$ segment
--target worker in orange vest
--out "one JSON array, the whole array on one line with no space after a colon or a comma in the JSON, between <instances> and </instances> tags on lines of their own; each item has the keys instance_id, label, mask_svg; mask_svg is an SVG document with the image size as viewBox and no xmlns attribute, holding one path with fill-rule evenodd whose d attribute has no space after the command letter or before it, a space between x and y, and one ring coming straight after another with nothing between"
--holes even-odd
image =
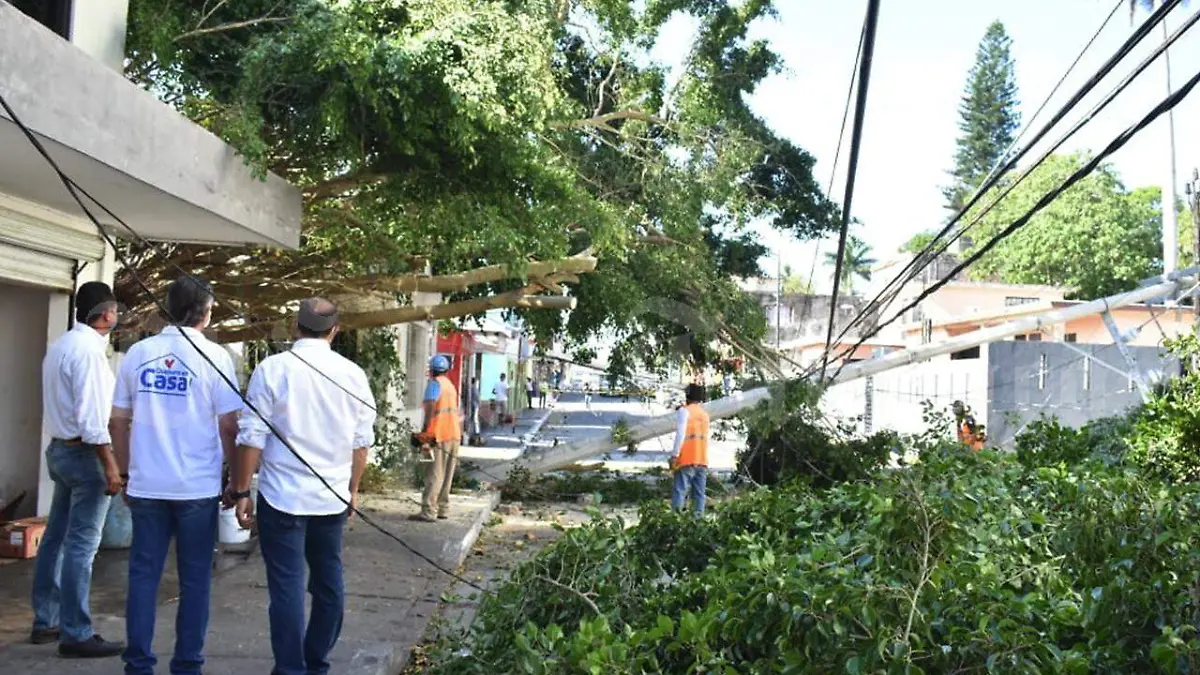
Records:
<instances>
[{"instance_id":1,"label":"worker in orange vest","mask_svg":"<svg viewBox=\"0 0 1200 675\"><path fill-rule=\"evenodd\" d=\"M709 415L701 405L705 398L705 390L700 384L689 384L685 392L686 404L678 409L676 435L670 466L674 472L674 484L672 492L672 508L682 510L690 492L693 509L697 515L702 515L705 506L708 459L709 429Z\"/></svg>"},{"instance_id":2,"label":"worker in orange vest","mask_svg":"<svg viewBox=\"0 0 1200 675\"><path fill-rule=\"evenodd\" d=\"M450 369L450 360L442 355L436 355L429 362L429 379L423 399L424 422L423 429L425 433L433 436L436 444L432 451L432 461L426 463L425 481L421 512L410 516L411 520L430 522L448 517L449 497L457 460L462 431L462 417L460 413L458 392L446 374Z\"/></svg>"},{"instance_id":3,"label":"worker in orange vest","mask_svg":"<svg viewBox=\"0 0 1200 675\"><path fill-rule=\"evenodd\" d=\"M985 435L967 406L960 401L955 401L952 406L956 421L956 428L958 440L971 449L978 451L983 449L985 441Z\"/></svg>"}]
</instances>

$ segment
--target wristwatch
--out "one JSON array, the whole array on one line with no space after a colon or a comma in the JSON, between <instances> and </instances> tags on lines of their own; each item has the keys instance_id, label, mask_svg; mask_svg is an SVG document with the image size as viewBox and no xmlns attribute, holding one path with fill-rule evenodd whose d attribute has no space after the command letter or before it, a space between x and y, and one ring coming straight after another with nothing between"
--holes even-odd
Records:
<instances>
[{"instance_id":1,"label":"wristwatch","mask_svg":"<svg viewBox=\"0 0 1200 675\"><path fill-rule=\"evenodd\" d=\"M238 501L242 499L249 499L251 495L251 491L247 490L246 491L236 492L232 492L229 497L234 501Z\"/></svg>"}]
</instances>

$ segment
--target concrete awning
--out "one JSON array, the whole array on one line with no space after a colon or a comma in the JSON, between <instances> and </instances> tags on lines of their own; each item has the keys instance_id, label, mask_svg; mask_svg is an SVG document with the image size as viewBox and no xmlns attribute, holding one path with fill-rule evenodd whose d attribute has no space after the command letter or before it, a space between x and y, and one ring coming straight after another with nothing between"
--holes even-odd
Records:
<instances>
[{"instance_id":1,"label":"concrete awning","mask_svg":"<svg viewBox=\"0 0 1200 675\"><path fill-rule=\"evenodd\" d=\"M0 0L0 92L27 126L32 129L66 173L143 236L156 240L221 244L247 244L289 248L299 247L301 196L299 190L273 174L262 180L254 177L241 158L223 141L6 3ZM79 217L85 217L51 168L9 118L0 111L0 192ZM108 216L96 213L115 235L130 236Z\"/></svg>"}]
</instances>

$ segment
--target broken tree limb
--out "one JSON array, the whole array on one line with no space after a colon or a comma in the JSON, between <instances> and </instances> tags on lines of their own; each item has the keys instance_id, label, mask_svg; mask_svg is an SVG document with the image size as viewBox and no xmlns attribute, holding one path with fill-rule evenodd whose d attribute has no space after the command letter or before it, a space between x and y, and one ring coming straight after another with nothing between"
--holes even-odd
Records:
<instances>
[{"instance_id":1,"label":"broken tree limb","mask_svg":"<svg viewBox=\"0 0 1200 675\"><path fill-rule=\"evenodd\" d=\"M1166 280L1121 294L1011 321L1000 325L970 332L941 342L896 352L875 358L846 365L827 382L827 386L851 381L874 375L899 367L1041 329L1045 327L1129 305L1157 300L1180 292L1184 280L1200 272L1199 266L1179 271L1166 276ZM473 476L484 482L502 480L517 465L533 473L541 473L593 458L615 449L672 433L675 428L675 414L669 413L629 425L619 443L607 434L547 448L536 449L526 448L518 459L489 466ZM737 415L773 397L778 387L770 386L754 389L705 403L704 407L712 420Z\"/></svg>"},{"instance_id":2,"label":"broken tree limb","mask_svg":"<svg viewBox=\"0 0 1200 675\"><path fill-rule=\"evenodd\" d=\"M576 298L568 296L550 296L528 295L530 289L524 288L512 292L464 301L421 307L400 307L341 315L341 325L347 329L365 329L421 321L434 321L482 313L491 309L516 307L535 309L566 310L575 308ZM289 334L291 317L273 322L265 322L216 331L215 341L225 344L260 339L266 335Z\"/></svg>"}]
</instances>

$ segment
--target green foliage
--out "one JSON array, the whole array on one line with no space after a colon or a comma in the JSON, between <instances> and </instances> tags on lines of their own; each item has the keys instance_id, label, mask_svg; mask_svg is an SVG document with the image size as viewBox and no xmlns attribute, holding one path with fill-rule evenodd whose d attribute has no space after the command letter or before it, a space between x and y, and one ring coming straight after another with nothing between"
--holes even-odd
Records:
<instances>
[{"instance_id":1,"label":"green foliage","mask_svg":"<svg viewBox=\"0 0 1200 675\"><path fill-rule=\"evenodd\" d=\"M1200 479L1200 373L1193 368L1190 372L1169 381L1163 390L1155 395L1143 406L1132 414L1133 434L1130 441L1129 460L1151 475L1167 481L1195 483ZM1194 334L1168 340L1167 346L1171 353L1185 363L1193 363L1200 354L1200 342Z\"/></svg>"},{"instance_id":2,"label":"green foliage","mask_svg":"<svg viewBox=\"0 0 1200 675\"><path fill-rule=\"evenodd\" d=\"M971 193L991 171L1008 149L1020 124L1015 76L1015 65L1010 52L1011 40L1002 24L997 20L989 26L978 48L975 62L968 74L967 84L959 109L959 127L961 134L956 142L955 165L952 171L953 183L943 190L948 210L959 211Z\"/></svg>"},{"instance_id":3,"label":"green foliage","mask_svg":"<svg viewBox=\"0 0 1200 675\"><path fill-rule=\"evenodd\" d=\"M600 501L606 504L636 504L653 500L660 501L669 497L672 480L671 476L662 470L647 472L641 475L627 475L606 469L552 473L535 476L520 467L511 470L501 488L502 497L507 501L536 502L549 502L570 500L582 495L599 495ZM709 481L709 496L724 493L724 489L718 481Z\"/></svg>"},{"instance_id":4,"label":"green foliage","mask_svg":"<svg viewBox=\"0 0 1200 675\"><path fill-rule=\"evenodd\" d=\"M971 670L1014 672L1195 672L1200 660L1194 627L1200 622L1200 606L1192 595L1200 580L1200 553L1190 544L1200 533L1200 493L1192 486L1169 487L1121 469L1048 467L1030 470L1002 455L933 449L906 470L879 472L871 482L846 483L824 490L796 487L757 490L723 504L714 517L698 521L648 503L633 529L612 518L573 531L515 572L511 580L485 601L467 639L450 638L446 646L466 647L470 655L444 661L437 673L534 672L676 673L695 672L953 672Z\"/></svg>"},{"instance_id":5,"label":"green foliage","mask_svg":"<svg viewBox=\"0 0 1200 675\"><path fill-rule=\"evenodd\" d=\"M1105 166L1087 176L1034 216L1027 224L1002 242L970 268L973 277L1015 283L1062 285L1073 289L1074 297L1089 299L1115 294L1137 287L1138 281L1161 271L1160 239L1161 223L1157 190L1126 191L1112 168ZM1088 161L1084 155L1052 156L979 221L972 234L978 247L1028 211L1040 199ZM980 204L989 205L996 195L990 193ZM997 193L1009 184L1011 177L995 188Z\"/></svg>"},{"instance_id":6,"label":"green foliage","mask_svg":"<svg viewBox=\"0 0 1200 675\"><path fill-rule=\"evenodd\" d=\"M911 253L915 254L924 250L933 240L936 233L934 231L926 230L914 235L900 247L899 251L903 253Z\"/></svg>"},{"instance_id":7,"label":"green foliage","mask_svg":"<svg viewBox=\"0 0 1200 675\"><path fill-rule=\"evenodd\" d=\"M817 392L801 382L780 385L785 387L782 398L762 404L743 417L747 430L746 447L737 454L738 473L761 485L774 485L799 480L818 487L825 487L844 482L864 479L886 464L899 442L895 434L882 432L863 439L848 425L827 422L817 408Z\"/></svg>"},{"instance_id":8,"label":"green foliage","mask_svg":"<svg viewBox=\"0 0 1200 675\"><path fill-rule=\"evenodd\" d=\"M601 332L615 332L628 367L663 368L683 357L700 366L714 359L713 339L728 339L727 326L737 326L739 338L753 343L766 329L759 307L730 278L755 274L763 250L746 225L764 221L799 238L821 236L834 224L838 212L812 176L813 158L768 127L746 102L759 83L781 66L767 43L748 37L755 23L775 16L771 1L697 0L534 2L499 0L241 0L234 2L131 0L126 75L234 145L257 170L272 170L306 191L303 251L256 259L310 270L317 260L348 275L409 273L418 257L440 275L500 263L516 266L589 250L601 259L598 268L570 289L580 306L569 314L520 309L537 338L564 337L572 350ZM685 15L697 23L695 37L673 78L653 59L663 25ZM516 279L473 287L448 298L456 301L515 289L523 282Z\"/></svg>"},{"instance_id":9,"label":"green foliage","mask_svg":"<svg viewBox=\"0 0 1200 675\"><path fill-rule=\"evenodd\" d=\"M1092 452L1090 435L1086 431L1063 425L1054 417L1043 416L1029 424L1015 437L1015 448L1017 459L1026 467L1054 466L1061 463L1071 465L1079 463L1090 457Z\"/></svg>"}]
</instances>

